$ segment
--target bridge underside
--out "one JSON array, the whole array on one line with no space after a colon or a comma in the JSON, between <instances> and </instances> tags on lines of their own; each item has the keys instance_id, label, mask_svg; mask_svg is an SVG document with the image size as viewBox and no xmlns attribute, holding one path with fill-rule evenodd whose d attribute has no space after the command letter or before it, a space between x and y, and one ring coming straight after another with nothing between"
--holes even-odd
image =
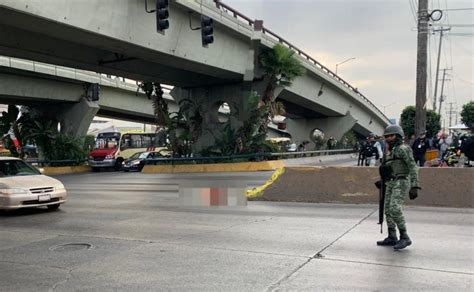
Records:
<instances>
[{"instance_id":1,"label":"bridge underside","mask_svg":"<svg viewBox=\"0 0 474 292\"><path fill-rule=\"evenodd\" d=\"M0 22L2 33L0 40L0 55L4 55L64 66L109 74L137 80L156 81L182 87L189 87L237 82L242 79L242 75L221 68L206 66L181 58L122 41L55 22L5 8L0 6ZM50 35L54 31L54 38ZM155 36L150 33L150 38Z\"/></svg>"}]
</instances>

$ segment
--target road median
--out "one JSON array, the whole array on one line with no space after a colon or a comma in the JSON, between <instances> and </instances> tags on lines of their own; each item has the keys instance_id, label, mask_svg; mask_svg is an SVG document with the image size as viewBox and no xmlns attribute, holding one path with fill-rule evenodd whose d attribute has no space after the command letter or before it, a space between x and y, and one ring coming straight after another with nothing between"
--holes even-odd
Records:
<instances>
[{"instance_id":1,"label":"road median","mask_svg":"<svg viewBox=\"0 0 474 292\"><path fill-rule=\"evenodd\" d=\"M378 169L374 167L285 167L284 172L269 185L257 196L253 196L252 199L274 201L327 203L378 204L378 192L373 183L378 180ZM407 205L434 206L466 208L474 208L474 179L474 168L420 168L420 184L422 188L419 197L415 200L406 200Z\"/></svg>"},{"instance_id":2,"label":"road median","mask_svg":"<svg viewBox=\"0 0 474 292\"><path fill-rule=\"evenodd\" d=\"M279 160L270 160L272 161L250 162L228 163L200 164L186 164L164 165L145 165L142 171L144 173L186 173L229 172L243 172L266 171L270 171L275 170L284 166L283 161Z\"/></svg>"}]
</instances>

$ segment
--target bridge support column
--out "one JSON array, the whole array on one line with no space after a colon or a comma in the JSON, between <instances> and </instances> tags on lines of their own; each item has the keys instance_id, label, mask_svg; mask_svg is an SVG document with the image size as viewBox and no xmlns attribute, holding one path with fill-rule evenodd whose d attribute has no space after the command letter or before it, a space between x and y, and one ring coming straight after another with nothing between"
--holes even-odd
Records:
<instances>
[{"instance_id":1,"label":"bridge support column","mask_svg":"<svg viewBox=\"0 0 474 292\"><path fill-rule=\"evenodd\" d=\"M331 136L337 140L340 140L345 133L353 128L357 121L348 111L345 116L339 117L330 117L322 119L287 119L287 130L291 135L294 142L298 144L304 141L311 141L311 134L314 129L319 129L324 132L326 141Z\"/></svg>"},{"instance_id":2,"label":"bridge support column","mask_svg":"<svg viewBox=\"0 0 474 292\"><path fill-rule=\"evenodd\" d=\"M85 98L80 98L82 99L78 103L62 105L59 113L57 119L59 120L61 133L66 134L73 136L77 138L84 137L87 133L89 127L93 119L97 113L99 109L99 105L95 102L90 101Z\"/></svg>"},{"instance_id":3,"label":"bridge support column","mask_svg":"<svg viewBox=\"0 0 474 292\"><path fill-rule=\"evenodd\" d=\"M228 124L235 131L242 125L242 121L245 120L248 109L246 109L244 100L251 92L246 83L236 85L217 86L207 87L186 89L175 87L170 93L177 103L185 99L191 101L195 107L199 107L199 111L202 116L201 130L202 136L194 145L195 151L199 151L215 144L216 140L221 139L225 128ZM223 110L230 110L228 114L218 113L221 106L227 107Z\"/></svg>"},{"instance_id":4,"label":"bridge support column","mask_svg":"<svg viewBox=\"0 0 474 292\"><path fill-rule=\"evenodd\" d=\"M319 119L313 121L315 126L311 131L315 128L321 129L325 134L325 139L327 139L331 136L337 140L340 140L344 134L353 128L357 121L348 111L345 116L339 117L329 117L321 120Z\"/></svg>"}]
</instances>

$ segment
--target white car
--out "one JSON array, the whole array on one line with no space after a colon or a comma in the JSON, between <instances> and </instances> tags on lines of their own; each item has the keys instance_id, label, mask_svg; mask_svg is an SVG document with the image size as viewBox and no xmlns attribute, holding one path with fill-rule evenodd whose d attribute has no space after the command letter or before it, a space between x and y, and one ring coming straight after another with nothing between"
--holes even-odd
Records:
<instances>
[{"instance_id":1,"label":"white car","mask_svg":"<svg viewBox=\"0 0 474 292\"><path fill-rule=\"evenodd\" d=\"M297 152L297 145L294 143L290 143L292 144L287 145L287 152Z\"/></svg>"},{"instance_id":2,"label":"white car","mask_svg":"<svg viewBox=\"0 0 474 292\"><path fill-rule=\"evenodd\" d=\"M66 202L67 192L64 186L59 180L43 175L35 168L31 166L22 160L16 158L4 157L0 157L0 209L12 209L38 207L46 206L50 210L57 210L61 204Z\"/></svg>"}]
</instances>

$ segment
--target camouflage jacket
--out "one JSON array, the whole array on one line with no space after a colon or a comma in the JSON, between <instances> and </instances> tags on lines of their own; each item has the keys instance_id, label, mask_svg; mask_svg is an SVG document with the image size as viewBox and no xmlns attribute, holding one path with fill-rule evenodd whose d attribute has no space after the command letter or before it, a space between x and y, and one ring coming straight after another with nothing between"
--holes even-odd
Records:
<instances>
[{"instance_id":1,"label":"camouflage jacket","mask_svg":"<svg viewBox=\"0 0 474 292\"><path fill-rule=\"evenodd\" d=\"M400 144L395 146L388 154L386 158L386 164L390 166L392 170L393 176L407 176L410 182L411 187L419 187L418 182L418 168L414 160L412 149L408 145L404 144Z\"/></svg>"}]
</instances>

